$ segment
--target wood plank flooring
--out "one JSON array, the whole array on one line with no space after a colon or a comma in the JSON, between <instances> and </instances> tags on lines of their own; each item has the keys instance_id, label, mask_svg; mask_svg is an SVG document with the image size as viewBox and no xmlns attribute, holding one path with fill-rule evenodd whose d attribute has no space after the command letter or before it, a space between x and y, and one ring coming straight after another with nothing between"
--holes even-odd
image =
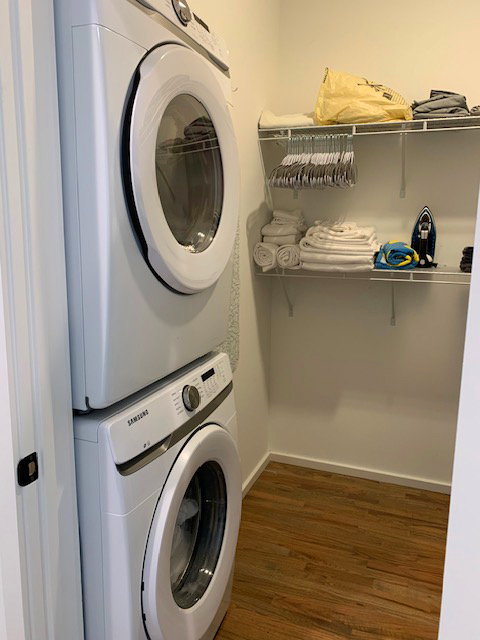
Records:
<instances>
[{"instance_id":1,"label":"wood plank flooring","mask_svg":"<svg viewBox=\"0 0 480 640\"><path fill-rule=\"evenodd\" d=\"M316 471L271 462L245 499L238 548L232 604L217 636L218 640L437 640L449 499L445 495Z\"/></svg>"}]
</instances>

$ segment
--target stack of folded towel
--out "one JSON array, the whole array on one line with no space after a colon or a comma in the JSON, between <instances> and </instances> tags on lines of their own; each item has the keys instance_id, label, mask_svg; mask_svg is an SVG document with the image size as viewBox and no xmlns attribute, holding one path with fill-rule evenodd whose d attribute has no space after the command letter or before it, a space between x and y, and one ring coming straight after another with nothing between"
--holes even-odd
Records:
<instances>
[{"instance_id":1,"label":"stack of folded towel","mask_svg":"<svg viewBox=\"0 0 480 640\"><path fill-rule=\"evenodd\" d=\"M259 123L259 128L273 128L284 127L288 128L293 127L307 127L315 125L314 117L314 113L287 114L289 115L276 116L272 111L264 110L261 115Z\"/></svg>"},{"instance_id":2,"label":"stack of folded towel","mask_svg":"<svg viewBox=\"0 0 480 640\"><path fill-rule=\"evenodd\" d=\"M272 221L262 228L263 242L274 244L281 246L287 244L298 244L306 228L303 212L299 209L294 211L274 210Z\"/></svg>"},{"instance_id":3,"label":"stack of folded towel","mask_svg":"<svg viewBox=\"0 0 480 640\"><path fill-rule=\"evenodd\" d=\"M253 255L255 263L263 268L264 272L276 267L294 269L300 269L300 250L298 244L306 228L304 216L301 210L290 211L274 210L271 222L262 228L263 240L255 245Z\"/></svg>"},{"instance_id":4,"label":"stack of folded towel","mask_svg":"<svg viewBox=\"0 0 480 640\"><path fill-rule=\"evenodd\" d=\"M374 227L361 228L354 223L347 223L343 224L318 221L307 232L305 237L300 242L300 258L302 268L317 271L344 272L369 271L373 269L375 255L380 247Z\"/></svg>"}]
</instances>

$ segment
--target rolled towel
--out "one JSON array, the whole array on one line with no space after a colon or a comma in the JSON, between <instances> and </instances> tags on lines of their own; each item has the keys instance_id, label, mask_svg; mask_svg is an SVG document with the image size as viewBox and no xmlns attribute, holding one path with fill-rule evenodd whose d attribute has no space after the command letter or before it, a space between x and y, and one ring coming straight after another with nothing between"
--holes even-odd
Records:
<instances>
[{"instance_id":1,"label":"rolled towel","mask_svg":"<svg viewBox=\"0 0 480 640\"><path fill-rule=\"evenodd\" d=\"M256 264L261 267L264 272L268 271L276 267L277 263L277 255L278 247L276 244L272 244L263 242L260 242L255 245L253 253L253 257Z\"/></svg>"},{"instance_id":2,"label":"rolled towel","mask_svg":"<svg viewBox=\"0 0 480 640\"><path fill-rule=\"evenodd\" d=\"M279 236L296 235L299 231L298 227L293 224L283 224L279 225L273 224L266 224L262 229L262 234L265 236Z\"/></svg>"},{"instance_id":3,"label":"rolled towel","mask_svg":"<svg viewBox=\"0 0 480 640\"><path fill-rule=\"evenodd\" d=\"M419 259L418 253L410 246L403 242L388 242L380 249L375 262L375 268L385 270L409 270L413 269L418 265Z\"/></svg>"},{"instance_id":4,"label":"rolled towel","mask_svg":"<svg viewBox=\"0 0 480 640\"><path fill-rule=\"evenodd\" d=\"M301 234L297 233L299 234L294 235L282 236L264 236L263 241L264 243L268 243L273 244L280 246L287 244L298 244L301 238Z\"/></svg>"},{"instance_id":5,"label":"rolled towel","mask_svg":"<svg viewBox=\"0 0 480 640\"><path fill-rule=\"evenodd\" d=\"M295 244L287 244L279 247L277 254L277 258L278 266L283 268L296 269L300 269L300 252L299 245Z\"/></svg>"},{"instance_id":6,"label":"rolled towel","mask_svg":"<svg viewBox=\"0 0 480 640\"><path fill-rule=\"evenodd\" d=\"M346 265L336 265L320 263L306 262L301 262L301 266L303 269L315 271L334 272L367 272L373 270L373 265L358 264Z\"/></svg>"},{"instance_id":7,"label":"rolled towel","mask_svg":"<svg viewBox=\"0 0 480 640\"><path fill-rule=\"evenodd\" d=\"M325 254L300 251L300 257L301 261L319 264L356 265L371 265L373 268L373 254L369 256L367 255L362 256L358 255L343 255L333 254L329 255Z\"/></svg>"},{"instance_id":8,"label":"rolled towel","mask_svg":"<svg viewBox=\"0 0 480 640\"><path fill-rule=\"evenodd\" d=\"M268 110L264 110L260 116L259 127L264 128L291 127L306 127L315 125L313 113L286 114L288 115L277 116L272 112Z\"/></svg>"}]
</instances>

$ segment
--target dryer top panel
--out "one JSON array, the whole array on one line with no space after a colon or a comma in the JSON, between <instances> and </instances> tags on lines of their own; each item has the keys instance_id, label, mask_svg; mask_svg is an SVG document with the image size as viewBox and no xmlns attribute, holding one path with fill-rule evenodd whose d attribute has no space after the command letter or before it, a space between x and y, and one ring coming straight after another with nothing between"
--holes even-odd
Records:
<instances>
[{"instance_id":1,"label":"dryer top panel","mask_svg":"<svg viewBox=\"0 0 480 640\"><path fill-rule=\"evenodd\" d=\"M115 463L120 464L129 460L149 448L162 441L210 404L232 382L232 372L227 354L219 354L190 369L185 368L177 375L170 376L167 380L151 386L148 390L148 394L138 394L110 408L74 418L75 439L98 441L100 429L105 432L110 442L110 446Z\"/></svg>"},{"instance_id":2,"label":"dryer top panel","mask_svg":"<svg viewBox=\"0 0 480 640\"><path fill-rule=\"evenodd\" d=\"M228 69L228 51L224 40L210 28L208 24L191 9L187 0L137 0L148 8L161 14L176 26L181 25L189 36L209 52L224 69Z\"/></svg>"},{"instance_id":3,"label":"dryer top panel","mask_svg":"<svg viewBox=\"0 0 480 640\"><path fill-rule=\"evenodd\" d=\"M99 24L119 33L143 46L145 43L139 41L139 33L145 38L150 30L158 31L159 36L156 43L147 43L147 49L166 39L164 18L173 36L182 38L186 35L203 48L224 72L229 69L228 50L224 39L213 31L210 27L190 6L187 0L83 0L79 2L75 0L71 0L71 26L82 26L88 24ZM56 0L56 4L65 3L65 0Z\"/></svg>"}]
</instances>

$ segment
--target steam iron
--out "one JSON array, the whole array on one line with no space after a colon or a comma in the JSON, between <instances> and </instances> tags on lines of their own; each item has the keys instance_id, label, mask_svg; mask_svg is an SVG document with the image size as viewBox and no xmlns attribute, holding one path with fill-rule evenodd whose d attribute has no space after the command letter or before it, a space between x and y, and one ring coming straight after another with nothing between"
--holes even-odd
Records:
<instances>
[{"instance_id":1,"label":"steam iron","mask_svg":"<svg viewBox=\"0 0 480 640\"><path fill-rule=\"evenodd\" d=\"M413 229L411 246L418 253L419 257L418 268L427 268L436 267L437 265L434 261L436 238L436 225L432 213L426 205L420 213L417 218Z\"/></svg>"}]
</instances>

